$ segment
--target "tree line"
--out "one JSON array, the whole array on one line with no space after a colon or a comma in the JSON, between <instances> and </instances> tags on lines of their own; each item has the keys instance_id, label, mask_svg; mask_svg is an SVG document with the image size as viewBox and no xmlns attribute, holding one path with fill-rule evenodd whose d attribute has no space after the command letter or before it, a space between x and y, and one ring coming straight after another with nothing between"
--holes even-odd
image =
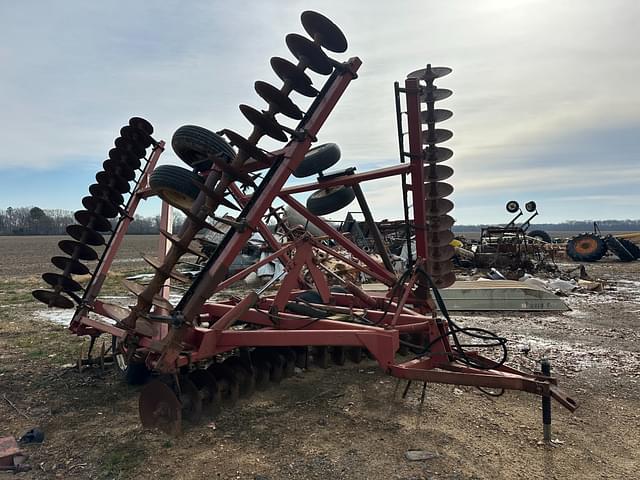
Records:
<instances>
[{"instance_id":1,"label":"tree line","mask_svg":"<svg viewBox=\"0 0 640 480\"><path fill-rule=\"evenodd\" d=\"M42 209L38 207L9 207L0 212L0 235L66 235L66 226L78 223L75 219L72 211L57 209ZM128 230L128 234L155 234L159 232L160 222L160 216L148 217L136 215ZM184 219L183 215L174 215L174 231L177 231Z\"/></svg>"}]
</instances>

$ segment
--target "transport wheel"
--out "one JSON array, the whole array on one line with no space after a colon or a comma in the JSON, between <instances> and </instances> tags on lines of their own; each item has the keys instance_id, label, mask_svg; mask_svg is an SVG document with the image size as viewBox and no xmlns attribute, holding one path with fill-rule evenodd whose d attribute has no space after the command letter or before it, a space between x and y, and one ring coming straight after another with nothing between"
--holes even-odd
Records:
<instances>
[{"instance_id":1,"label":"transport wheel","mask_svg":"<svg viewBox=\"0 0 640 480\"><path fill-rule=\"evenodd\" d=\"M172 147L177 156L188 165L198 171L207 170L212 168L213 162L209 159L209 155L217 155L225 159L230 163L235 157L235 152L225 139L219 135L211 131L201 127L192 125L186 125L177 129L172 138Z\"/></svg>"},{"instance_id":2,"label":"transport wheel","mask_svg":"<svg viewBox=\"0 0 640 480\"><path fill-rule=\"evenodd\" d=\"M543 241L547 243L552 243L552 239L551 237L546 231L542 230L534 230L532 231L527 233L526 235L530 237L536 238Z\"/></svg>"},{"instance_id":3,"label":"transport wheel","mask_svg":"<svg viewBox=\"0 0 640 480\"><path fill-rule=\"evenodd\" d=\"M352 188L342 185L318 190L311 195L307 200L306 204L309 211L315 215L324 215L333 213L349 205L355 198L355 193Z\"/></svg>"},{"instance_id":4,"label":"transport wheel","mask_svg":"<svg viewBox=\"0 0 640 480\"><path fill-rule=\"evenodd\" d=\"M163 165L156 168L150 175L149 184L152 190L165 201L171 205L182 210L190 210L194 200L195 200L200 192L194 181L202 182L202 177L191 171L181 167L172 165Z\"/></svg>"},{"instance_id":5,"label":"transport wheel","mask_svg":"<svg viewBox=\"0 0 640 480\"><path fill-rule=\"evenodd\" d=\"M606 244L609 250L615 254L622 262L629 262L635 259L634 255L627 250L620 240L610 235L608 235L605 239Z\"/></svg>"},{"instance_id":6,"label":"transport wheel","mask_svg":"<svg viewBox=\"0 0 640 480\"><path fill-rule=\"evenodd\" d=\"M626 249L636 260L640 258L640 247L633 242L627 239L621 238L617 238L620 242Z\"/></svg>"},{"instance_id":7,"label":"transport wheel","mask_svg":"<svg viewBox=\"0 0 640 480\"><path fill-rule=\"evenodd\" d=\"M337 144L333 143L329 143L320 145L309 150L300 164L293 173L294 177L301 178L317 174L335 165L340 159L341 153Z\"/></svg>"},{"instance_id":8,"label":"transport wheel","mask_svg":"<svg viewBox=\"0 0 640 480\"><path fill-rule=\"evenodd\" d=\"M117 336L112 336L112 350L114 358L114 362L117 368L125 382L130 385L142 385L148 382L151 377L151 372L147 367L143 360L134 357L129 360L127 352Z\"/></svg>"},{"instance_id":9,"label":"transport wheel","mask_svg":"<svg viewBox=\"0 0 640 480\"><path fill-rule=\"evenodd\" d=\"M569 257L576 261L589 262L594 262L600 260L607 251L607 245L602 238L594 234L585 233L576 236L569 240L566 247L566 252Z\"/></svg>"},{"instance_id":10,"label":"transport wheel","mask_svg":"<svg viewBox=\"0 0 640 480\"><path fill-rule=\"evenodd\" d=\"M519 205L517 201L509 201L506 205L506 210L510 213L514 213L518 211L519 209Z\"/></svg>"}]
</instances>

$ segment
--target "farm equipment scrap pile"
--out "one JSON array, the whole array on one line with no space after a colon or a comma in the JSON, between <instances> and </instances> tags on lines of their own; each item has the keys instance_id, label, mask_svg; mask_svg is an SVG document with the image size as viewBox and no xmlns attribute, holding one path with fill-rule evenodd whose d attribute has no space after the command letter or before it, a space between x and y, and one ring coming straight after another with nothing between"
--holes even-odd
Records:
<instances>
[{"instance_id":1,"label":"farm equipment scrap pile","mask_svg":"<svg viewBox=\"0 0 640 480\"><path fill-rule=\"evenodd\" d=\"M435 127L453 114L433 106L452 92L435 86L433 81L452 72L447 67L427 67L408 74L403 86L395 85L400 164L361 173L352 168L326 173L339 159L338 147L329 143L310 149L326 120L357 74L361 61L356 56L340 62L324 52L344 53L348 43L339 28L321 14L306 10L300 18L308 36L287 34L286 43L298 64L279 57L271 58L271 67L284 84L279 88L261 81L254 82L257 94L269 104L266 112L241 104L240 110L254 128L248 138L226 128L217 133L195 126L183 126L173 135L172 148L192 169L156 164L166 145L154 139L150 122L134 116L122 131L83 203L85 209L75 213L78 224L67 228L72 239L59 242L66 256L54 257L51 262L63 272L42 275L52 289L33 291L34 297L51 307L76 308L69 330L91 338L91 346L102 333L114 337L112 357L125 368L130 382L149 380L138 399L142 425L179 435L183 417L196 422L203 414L214 415L221 407L292 374L295 366L341 364L348 358L358 362L367 353L385 371L398 379L525 391L557 400L572 412L577 405L549 375L524 373L506 366L506 340L484 329L458 326L449 316L437 290L455 282L451 258L454 254L450 195L454 187L442 181L453 174L452 168L441 164L454 152L438 145L452 137L452 131ZM356 198L363 212L370 212L359 183L393 176L401 179L408 249L416 248L403 273L397 275L387 263L384 242L375 242L383 264L320 217L344 208ZM162 230L163 245L158 258L144 257L156 272L148 284L125 283L138 299L129 309L100 300L98 294L140 200L156 194L163 199ZM186 253L202 255L191 242L201 229L215 229L219 221L230 227L193 281L174 268ZM267 223L277 212L272 203L278 198L324 233L323 237L313 236L301 226L284 243L274 236ZM319 256L332 256L387 287L386 294L371 295L353 282L341 279L317 260ZM271 261L279 261L285 269L261 290L223 297L224 291ZM273 252L255 264L229 276L229 266L256 231ZM179 233L170 233L168 204L184 212L187 218ZM285 144L281 149L268 152L257 146L265 135ZM170 281L183 283L183 297L174 305L169 300ZM313 99L305 112L288 97L292 91ZM286 187L289 176L304 177L318 175L317 181ZM317 91L306 69L329 77ZM303 206L293 195L314 191ZM238 212L234 217L215 215L221 207ZM294 128L285 126L276 114L298 122ZM88 283L82 286L73 275L88 275ZM81 262L99 260L93 272ZM415 355L410 361L402 357L409 348ZM91 247L105 245L101 256ZM481 353L493 352L491 359Z\"/></svg>"}]
</instances>

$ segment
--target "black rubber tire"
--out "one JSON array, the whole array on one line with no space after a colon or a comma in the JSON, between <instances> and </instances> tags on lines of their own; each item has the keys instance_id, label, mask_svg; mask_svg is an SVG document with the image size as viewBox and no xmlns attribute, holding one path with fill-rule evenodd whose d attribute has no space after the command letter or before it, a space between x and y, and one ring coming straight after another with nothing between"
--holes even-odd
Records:
<instances>
[{"instance_id":1,"label":"black rubber tire","mask_svg":"<svg viewBox=\"0 0 640 480\"><path fill-rule=\"evenodd\" d=\"M618 239L627 250L630 254L634 256L634 259L640 259L640 247L633 242L627 239L622 238L618 238Z\"/></svg>"},{"instance_id":2,"label":"black rubber tire","mask_svg":"<svg viewBox=\"0 0 640 480\"><path fill-rule=\"evenodd\" d=\"M227 162L231 162L235 157L235 152L225 139L219 135L209 130L202 127L191 125L186 125L177 129L172 138L171 144L174 151L179 158L197 171L207 170L212 168L213 162L207 157L212 154L223 157Z\"/></svg>"},{"instance_id":3,"label":"black rubber tire","mask_svg":"<svg viewBox=\"0 0 640 480\"><path fill-rule=\"evenodd\" d=\"M158 196L171 205L182 210L190 210L194 200L196 199L200 191L193 181L197 181L202 182L202 177L195 173L187 169L173 165L163 165L155 168L151 174L149 180L150 187Z\"/></svg>"},{"instance_id":4,"label":"black rubber tire","mask_svg":"<svg viewBox=\"0 0 640 480\"><path fill-rule=\"evenodd\" d=\"M603 238L597 235L589 233L584 233L573 237L573 238L568 241L566 248L566 252L569 257L575 261L584 262L594 262L599 260L604 256L607 251L607 245Z\"/></svg>"},{"instance_id":5,"label":"black rubber tire","mask_svg":"<svg viewBox=\"0 0 640 480\"><path fill-rule=\"evenodd\" d=\"M339 186L318 190L313 193L307 200L306 204L309 211L315 215L324 215L336 212L349 205L355 198L355 192L350 186L339 185Z\"/></svg>"},{"instance_id":6,"label":"black rubber tire","mask_svg":"<svg viewBox=\"0 0 640 480\"><path fill-rule=\"evenodd\" d=\"M333 293L348 294L349 292L349 290L341 286L333 286L330 288L330 292Z\"/></svg>"},{"instance_id":7,"label":"black rubber tire","mask_svg":"<svg viewBox=\"0 0 640 480\"><path fill-rule=\"evenodd\" d=\"M606 244L609 250L613 253L623 262L630 262L636 259L631 252L630 253L620 240L610 235L605 238Z\"/></svg>"},{"instance_id":8,"label":"black rubber tire","mask_svg":"<svg viewBox=\"0 0 640 480\"><path fill-rule=\"evenodd\" d=\"M337 144L333 143L328 143L320 145L309 150L300 164L293 173L293 176L297 178L301 178L317 174L335 165L340 159L341 153Z\"/></svg>"},{"instance_id":9,"label":"black rubber tire","mask_svg":"<svg viewBox=\"0 0 640 480\"><path fill-rule=\"evenodd\" d=\"M552 243L552 239L551 237L546 231L542 230L534 230L532 231L531 231L526 234L527 236L537 238L547 243Z\"/></svg>"},{"instance_id":10,"label":"black rubber tire","mask_svg":"<svg viewBox=\"0 0 640 480\"><path fill-rule=\"evenodd\" d=\"M112 351L114 355L116 368L120 373L125 382L129 385L144 385L150 380L152 373L147 367L145 363L141 361L132 361L127 363L125 354L118 349L118 338L112 335Z\"/></svg>"},{"instance_id":11,"label":"black rubber tire","mask_svg":"<svg viewBox=\"0 0 640 480\"><path fill-rule=\"evenodd\" d=\"M328 317L329 313L323 310L318 309L305 304L299 303L289 302L285 307L285 311L295 314L317 319L322 319Z\"/></svg>"}]
</instances>

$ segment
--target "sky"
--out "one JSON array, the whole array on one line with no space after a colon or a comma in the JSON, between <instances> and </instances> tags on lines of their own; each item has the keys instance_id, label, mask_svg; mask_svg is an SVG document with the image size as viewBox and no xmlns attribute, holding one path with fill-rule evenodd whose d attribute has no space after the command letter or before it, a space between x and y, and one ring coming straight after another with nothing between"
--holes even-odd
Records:
<instances>
[{"instance_id":1,"label":"sky","mask_svg":"<svg viewBox=\"0 0 640 480\"><path fill-rule=\"evenodd\" d=\"M537 202L542 223L584 219L639 219L640 139L640 44L636 25L640 24L640 3L635 0L449 0L271 1L118 1L42 1L0 2L0 209L24 206L76 210L119 131L131 116L144 116L156 127L155 138L169 141L179 126L192 123L216 131L227 127L248 137L251 128L238 109L240 103L267 108L252 87L257 79L281 85L268 63L272 55L293 59L283 40L288 33L305 33L299 21L302 10L316 10L337 23L349 41L347 53L329 54L340 62L357 55L364 63L319 134L319 142L337 142L343 151L339 167L355 166L359 172L399 163L393 85L426 64L451 67L454 73L435 82L437 86L453 90L454 95L436 105L453 111L454 117L439 126L454 131L454 138L445 144L456 153L448 163L454 170L454 216L459 224L505 222L509 217L503 206L510 200ZM362 184L376 218L402 218L399 178ZM144 202L137 213L156 216L161 204L155 199ZM182 164L168 147L159 163ZM310 101L294 93L291 98L304 109ZM269 150L282 145L266 139L258 145ZM315 86L321 86L325 77L311 73Z\"/></svg>"}]
</instances>

